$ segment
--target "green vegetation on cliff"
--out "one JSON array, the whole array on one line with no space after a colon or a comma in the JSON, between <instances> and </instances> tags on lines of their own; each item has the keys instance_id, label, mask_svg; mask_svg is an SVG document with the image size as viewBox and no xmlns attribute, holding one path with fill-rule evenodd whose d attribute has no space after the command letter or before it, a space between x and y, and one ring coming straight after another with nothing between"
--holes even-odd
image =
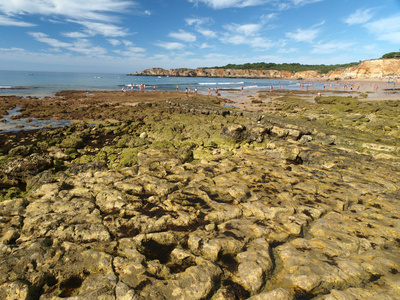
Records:
<instances>
[{"instance_id":1,"label":"green vegetation on cliff","mask_svg":"<svg viewBox=\"0 0 400 300\"><path fill-rule=\"evenodd\" d=\"M381 57L384 59L396 58L400 58L400 52L391 52L386 54L385 54Z\"/></svg>"},{"instance_id":2,"label":"green vegetation on cliff","mask_svg":"<svg viewBox=\"0 0 400 300\"><path fill-rule=\"evenodd\" d=\"M260 62L258 63L247 63L238 65L234 64L230 64L220 67L214 67L212 68L233 69L244 69L265 70L269 70L288 71L292 72L307 71L318 71L323 74L329 73L329 71L346 68L358 65L358 63L356 62L345 64L327 65L321 64L323 65L305 65L297 63L285 63L281 64Z\"/></svg>"}]
</instances>

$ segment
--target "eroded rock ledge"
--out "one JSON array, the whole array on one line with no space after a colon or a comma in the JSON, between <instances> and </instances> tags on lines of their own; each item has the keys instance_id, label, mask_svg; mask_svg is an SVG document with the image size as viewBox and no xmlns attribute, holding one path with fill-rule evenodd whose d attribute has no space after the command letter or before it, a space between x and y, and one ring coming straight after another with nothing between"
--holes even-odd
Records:
<instances>
[{"instance_id":1,"label":"eroded rock ledge","mask_svg":"<svg viewBox=\"0 0 400 300\"><path fill-rule=\"evenodd\" d=\"M44 181L28 197L0 202L0 232L0 293L6 299L134 299L381 299L400 299L400 272L399 169L388 161L379 160L327 146L317 146L286 137L268 148L240 149L233 156L219 155L193 163L190 152L185 154L153 148L140 151L135 166L119 169L107 169L105 164L93 163L77 166ZM244 131L232 125L221 130L225 134Z\"/></svg>"}]
</instances>

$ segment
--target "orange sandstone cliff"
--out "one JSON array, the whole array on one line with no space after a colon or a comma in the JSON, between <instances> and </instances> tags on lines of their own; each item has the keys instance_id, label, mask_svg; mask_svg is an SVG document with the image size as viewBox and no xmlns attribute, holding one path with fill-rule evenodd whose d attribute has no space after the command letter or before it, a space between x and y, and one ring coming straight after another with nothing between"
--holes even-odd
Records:
<instances>
[{"instance_id":1,"label":"orange sandstone cliff","mask_svg":"<svg viewBox=\"0 0 400 300\"><path fill-rule=\"evenodd\" d=\"M322 74L317 71L308 71L294 72L273 70L233 69L207 68L188 69L188 68L173 69L167 70L160 68L152 68L141 71L138 75L145 76L160 76L183 77L200 77L233 78L258 78L281 79L286 78L290 79L311 78L338 79L358 79L379 78L389 76L400 76L400 59L378 59L374 60L369 60L361 62L359 65L344 69L332 71L326 74Z\"/></svg>"}]
</instances>

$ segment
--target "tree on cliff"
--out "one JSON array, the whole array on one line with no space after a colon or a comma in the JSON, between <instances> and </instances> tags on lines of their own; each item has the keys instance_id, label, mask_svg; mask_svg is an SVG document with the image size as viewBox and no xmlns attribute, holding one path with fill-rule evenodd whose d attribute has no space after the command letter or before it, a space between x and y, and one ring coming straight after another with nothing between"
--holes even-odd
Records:
<instances>
[{"instance_id":1,"label":"tree on cliff","mask_svg":"<svg viewBox=\"0 0 400 300\"><path fill-rule=\"evenodd\" d=\"M400 58L400 52L391 52L386 54L385 54L381 57L384 59L396 58Z\"/></svg>"},{"instance_id":2,"label":"tree on cliff","mask_svg":"<svg viewBox=\"0 0 400 300\"><path fill-rule=\"evenodd\" d=\"M265 70L271 70L295 72L306 71L318 71L323 74L329 73L329 71L347 68L353 66L360 64L355 62L346 64L326 65L323 64L319 65L304 65L297 63L285 63L281 64L271 63L259 62L257 63L247 63L239 65L233 64L229 64L225 66L219 67L213 67L211 68L230 69L242 69Z\"/></svg>"}]
</instances>

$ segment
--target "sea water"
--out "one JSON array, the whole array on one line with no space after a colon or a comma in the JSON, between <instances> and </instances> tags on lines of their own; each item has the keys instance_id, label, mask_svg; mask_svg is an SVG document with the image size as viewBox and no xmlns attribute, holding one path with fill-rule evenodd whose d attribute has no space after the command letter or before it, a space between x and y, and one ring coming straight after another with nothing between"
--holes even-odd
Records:
<instances>
[{"instance_id":1,"label":"sea water","mask_svg":"<svg viewBox=\"0 0 400 300\"><path fill-rule=\"evenodd\" d=\"M10 95L25 96L35 96L39 97L52 96L56 93L63 90L80 90L95 91L97 90L116 91L124 89L130 89L132 85L134 90L139 90L138 86L142 84L146 84L146 90L153 90L170 91L176 90L176 86L179 86L179 90L183 91L190 86L192 91L197 88L200 93L206 93L208 89L214 90L215 88L241 90L242 85L244 89L270 90L271 86L275 89L280 87L283 89L299 89L302 82L294 80L262 79L236 78L212 78L190 77L170 77L148 76L129 76L125 74L97 73L48 72L18 71L0 71L0 96ZM314 82L314 88L319 89L323 88L323 83ZM310 89L313 83L309 83Z\"/></svg>"}]
</instances>

